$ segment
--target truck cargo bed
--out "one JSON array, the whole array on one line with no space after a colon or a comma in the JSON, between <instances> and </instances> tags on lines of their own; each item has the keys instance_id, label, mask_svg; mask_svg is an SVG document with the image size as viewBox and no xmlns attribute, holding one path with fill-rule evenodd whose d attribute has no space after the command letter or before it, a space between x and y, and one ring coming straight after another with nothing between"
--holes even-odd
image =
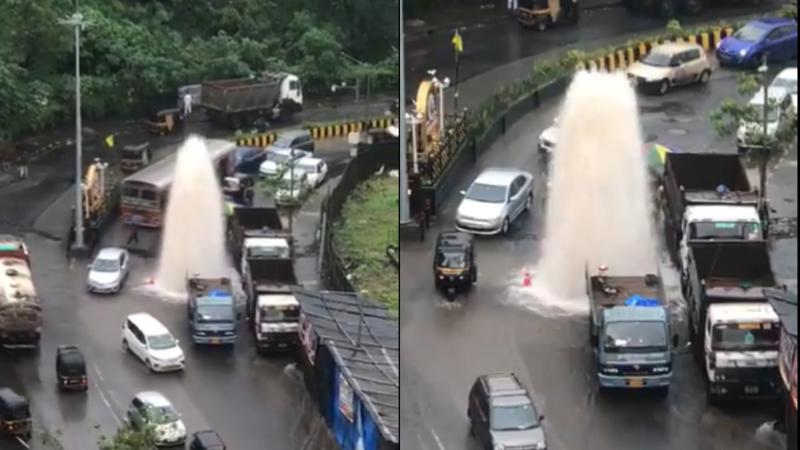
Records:
<instances>
[{"instance_id":1,"label":"truck cargo bed","mask_svg":"<svg viewBox=\"0 0 800 450\"><path fill-rule=\"evenodd\" d=\"M647 298L657 299L661 300L660 292L658 283L652 286L647 285L643 276L610 276L606 277L608 286L615 288L619 292L611 295L605 293L596 276L591 276L591 297L592 306L596 308L602 308L623 305L627 299L634 295L638 295Z\"/></svg>"},{"instance_id":2,"label":"truck cargo bed","mask_svg":"<svg viewBox=\"0 0 800 450\"><path fill-rule=\"evenodd\" d=\"M686 153L670 153L666 155L665 166L666 171L674 180L679 187L683 187L685 192L694 191L714 191L721 184L727 186L730 191L749 192L752 188L739 156L735 154L708 154Z\"/></svg>"}]
</instances>

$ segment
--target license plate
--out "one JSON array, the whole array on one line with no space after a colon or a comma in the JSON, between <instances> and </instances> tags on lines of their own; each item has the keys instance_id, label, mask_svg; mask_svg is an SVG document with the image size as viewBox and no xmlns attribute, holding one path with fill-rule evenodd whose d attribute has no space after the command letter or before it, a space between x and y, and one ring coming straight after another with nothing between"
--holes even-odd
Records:
<instances>
[{"instance_id":1,"label":"license plate","mask_svg":"<svg viewBox=\"0 0 800 450\"><path fill-rule=\"evenodd\" d=\"M757 394L759 391L759 387L757 386L745 386L745 393L748 394Z\"/></svg>"},{"instance_id":2,"label":"license plate","mask_svg":"<svg viewBox=\"0 0 800 450\"><path fill-rule=\"evenodd\" d=\"M635 388L639 388L644 386L644 380L641 378L629 378L628 383L629 387Z\"/></svg>"},{"instance_id":3,"label":"license plate","mask_svg":"<svg viewBox=\"0 0 800 450\"><path fill-rule=\"evenodd\" d=\"M212 344L218 344L220 343L220 339L218 338L212 338L211 341Z\"/></svg>"}]
</instances>

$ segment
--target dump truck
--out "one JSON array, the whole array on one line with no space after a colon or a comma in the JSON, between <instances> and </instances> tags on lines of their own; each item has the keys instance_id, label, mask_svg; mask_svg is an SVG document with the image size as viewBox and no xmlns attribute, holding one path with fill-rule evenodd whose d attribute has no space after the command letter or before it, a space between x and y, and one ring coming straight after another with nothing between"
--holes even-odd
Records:
<instances>
[{"instance_id":1,"label":"dump truck","mask_svg":"<svg viewBox=\"0 0 800 450\"><path fill-rule=\"evenodd\" d=\"M684 293L687 303L690 339L696 360L702 365L707 378L707 397L712 403L722 396L776 395L779 384L777 359L779 348L779 318L768 302L764 288L780 288L774 276L766 242L723 241L719 242L693 242L689 248L689 283Z\"/></svg>"},{"instance_id":2,"label":"dump truck","mask_svg":"<svg viewBox=\"0 0 800 450\"><path fill-rule=\"evenodd\" d=\"M284 73L274 73L266 72L254 77L232 79L208 80L203 82L201 88L201 104L211 121L237 129L255 124L259 119L268 120L278 120L289 119L295 113L302 110L303 100L302 90L299 78L295 75Z\"/></svg>"},{"instance_id":3,"label":"dump truck","mask_svg":"<svg viewBox=\"0 0 800 450\"><path fill-rule=\"evenodd\" d=\"M271 258L288 258L292 256L292 246L293 240L290 232L284 229L280 216L276 208L270 207L236 207L228 220L228 243L237 269L240 273L244 273L244 266L248 259Z\"/></svg>"},{"instance_id":4,"label":"dump truck","mask_svg":"<svg viewBox=\"0 0 800 450\"><path fill-rule=\"evenodd\" d=\"M671 19L680 15L692 16L697 15L703 11L706 7L712 7L716 5L735 4L743 4L753 6L759 5L763 0L623 0L623 4L629 11L643 14L662 19Z\"/></svg>"},{"instance_id":5,"label":"dump truck","mask_svg":"<svg viewBox=\"0 0 800 450\"><path fill-rule=\"evenodd\" d=\"M662 395L668 394L672 373L672 351L677 345L678 334L671 335L671 321L661 278L658 274L608 275L603 265L591 274L587 266L585 274L586 292L590 302L590 341L595 350L598 383L601 390L612 388L623 389L655 389Z\"/></svg>"},{"instance_id":6,"label":"dump truck","mask_svg":"<svg viewBox=\"0 0 800 450\"><path fill-rule=\"evenodd\" d=\"M187 291L188 295L187 312L191 337L194 344L231 345L235 344L237 333L237 325L238 317L230 278L206 278L196 275L187 278Z\"/></svg>"},{"instance_id":7,"label":"dump truck","mask_svg":"<svg viewBox=\"0 0 800 450\"><path fill-rule=\"evenodd\" d=\"M768 221L768 207L765 201L751 185L740 156L733 154L668 153L666 156L661 188L659 193L667 245L675 263L684 273L688 241L723 239L760 240L766 237L765 225Z\"/></svg>"},{"instance_id":8,"label":"dump truck","mask_svg":"<svg viewBox=\"0 0 800 450\"><path fill-rule=\"evenodd\" d=\"M291 349L298 341L298 332L299 304L294 295L292 289L298 284L294 269L294 261L289 258L277 258L275 259L251 259L247 261L244 277L247 296L247 309L249 321L255 338L257 351L262 352L270 350Z\"/></svg>"},{"instance_id":9,"label":"dump truck","mask_svg":"<svg viewBox=\"0 0 800 450\"><path fill-rule=\"evenodd\" d=\"M0 235L0 346L38 346L40 341L43 318L42 310L32 277L30 257L27 247L22 239L11 235Z\"/></svg>"}]
</instances>

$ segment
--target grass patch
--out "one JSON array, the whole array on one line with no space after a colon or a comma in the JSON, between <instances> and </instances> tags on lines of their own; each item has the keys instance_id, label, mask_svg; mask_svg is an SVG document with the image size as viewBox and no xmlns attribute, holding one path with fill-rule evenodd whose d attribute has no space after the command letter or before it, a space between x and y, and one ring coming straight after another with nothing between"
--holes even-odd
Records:
<instances>
[{"instance_id":1,"label":"grass patch","mask_svg":"<svg viewBox=\"0 0 800 450\"><path fill-rule=\"evenodd\" d=\"M344 204L340 221L335 224L334 243L350 272L352 284L367 297L381 302L396 314L398 310L399 288L398 271L390 262L386 254L387 245L399 246L399 221L398 216L399 184L397 178L382 175L371 178L356 188Z\"/></svg>"}]
</instances>

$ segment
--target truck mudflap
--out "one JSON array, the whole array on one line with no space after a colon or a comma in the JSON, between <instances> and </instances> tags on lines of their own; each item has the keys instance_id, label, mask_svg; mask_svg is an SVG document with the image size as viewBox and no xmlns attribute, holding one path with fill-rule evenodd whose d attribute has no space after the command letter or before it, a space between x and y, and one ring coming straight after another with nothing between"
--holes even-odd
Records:
<instances>
[{"instance_id":1,"label":"truck mudflap","mask_svg":"<svg viewBox=\"0 0 800 450\"><path fill-rule=\"evenodd\" d=\"M598 381L601 387L606 388L629 389L667 388L670 384L671 378L671 373L659 375L635 376L616 376L598 373Z\"/></svg>"}]
</instances>

